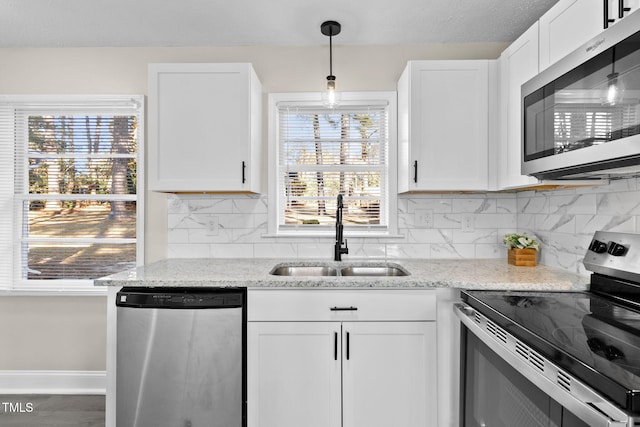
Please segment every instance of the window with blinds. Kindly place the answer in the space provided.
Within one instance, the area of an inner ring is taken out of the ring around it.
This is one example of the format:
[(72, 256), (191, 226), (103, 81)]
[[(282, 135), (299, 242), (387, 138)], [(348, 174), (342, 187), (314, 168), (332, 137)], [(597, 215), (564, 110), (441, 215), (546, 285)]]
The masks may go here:
[(277, 176), (279, 216), (278, 229), (283, 230), (299, 228), (320, 229), (335, 225), (337, 195), (342, 194), (344, 198), (343, 224), (354, 228), (365, 229), (385, 229), (388, 224), (389, 175), (388, 158), (388, 111), (387, 104), (346, 106), (330, 109), (319, 107), (281, 103), (277, 105), (278, 117), (278, 135)]
[(2, 189), (4, 201), (11, 197), (13, 236), (13, 269), (3, 273), (3, 280), (9, 279), (16, 286), (53, 287), (90, 285), (92, 279), (135, 267), (141, 254), (138, 197), (141, 192), (139, 177), (139, 144), (143, 113), (141, 97), (39, 99), (31, 97), (0, 97), (0, 143), (5, 151), (12, 146), (14, 164), (11, 190), (3, 178)]

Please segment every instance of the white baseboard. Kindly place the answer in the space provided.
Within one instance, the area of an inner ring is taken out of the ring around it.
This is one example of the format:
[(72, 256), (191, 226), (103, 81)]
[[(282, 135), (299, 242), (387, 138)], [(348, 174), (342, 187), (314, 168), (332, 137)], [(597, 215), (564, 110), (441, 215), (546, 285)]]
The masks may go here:
[(44, 371), (0, 370), (0, 394), (59, 394), (98, 395), (106, 393), (106, 371)]

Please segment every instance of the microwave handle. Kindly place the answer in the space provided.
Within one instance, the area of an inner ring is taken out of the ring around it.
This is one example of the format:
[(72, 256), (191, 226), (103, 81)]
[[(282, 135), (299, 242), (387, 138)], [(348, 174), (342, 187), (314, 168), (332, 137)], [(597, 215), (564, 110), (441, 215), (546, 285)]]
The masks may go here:
[(608, 415), (604, 412), (607, 408), (600, 404), (603, 400), (591, 390), (584, 388), (580, 394), (580, 398), (560, 387), (527, 361), (502, 345), (498, 339), (484, 330), (481, 324), (487, 320), (479, 320), (482, 316), (476, 316), (476, 310), (461, 302), (453, 304), (453, 311), (468, 332), (473, 334), (517, 371), (554, 400), (592, 427), (627, 427), (628, 423), (621, 420), (626, 417), (621, 411), (613, 409), (617, 413)]

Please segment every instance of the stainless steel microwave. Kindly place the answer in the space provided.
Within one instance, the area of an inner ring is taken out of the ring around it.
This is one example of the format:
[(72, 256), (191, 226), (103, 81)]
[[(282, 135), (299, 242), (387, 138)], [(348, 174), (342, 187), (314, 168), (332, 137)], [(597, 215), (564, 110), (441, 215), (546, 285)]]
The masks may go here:
[(630, 15), (522, 85), (522, 173), (542, 179), (566, 179), (612, 177), (640, 173), (640, 12)]

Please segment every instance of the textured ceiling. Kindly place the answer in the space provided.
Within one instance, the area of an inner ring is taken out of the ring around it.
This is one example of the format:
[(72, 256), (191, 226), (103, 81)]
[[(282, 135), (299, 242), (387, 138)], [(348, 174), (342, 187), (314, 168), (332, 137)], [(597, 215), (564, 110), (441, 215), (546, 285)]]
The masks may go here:
[(324, 44), (328, 39), (320, 33), (319, 25), (326, 20), (338, 20), (342, 25), (342, 33), (333, 39), (336, 44), (418, 44), (448, 42), (508, 42), (514, 40), (558, 0), (273, 0), (0, 0), (0, 47), (139, 46), (218, 46), (263, 45), (299, 46)]

